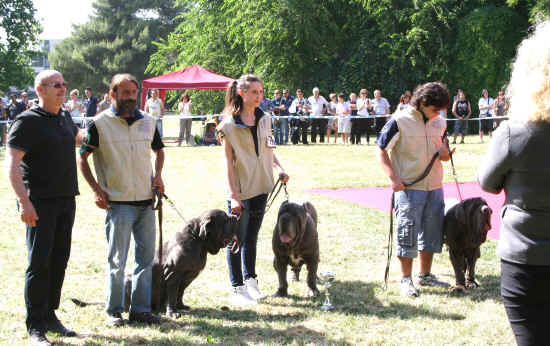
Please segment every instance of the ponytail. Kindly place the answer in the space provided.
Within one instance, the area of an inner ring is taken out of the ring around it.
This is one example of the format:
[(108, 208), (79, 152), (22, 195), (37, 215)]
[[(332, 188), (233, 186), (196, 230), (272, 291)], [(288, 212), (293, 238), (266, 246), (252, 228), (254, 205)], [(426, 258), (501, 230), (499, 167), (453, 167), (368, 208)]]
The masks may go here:
[(251, 83), (256, 82), (263, 83), (257, 76), (250, 74), (245, 74), (238, 79), (231, 82), (229, 84), (226, 91), (224, 114), (230, 116), (234, 116), (240, 114), (243, 108), (243, 100), (239, 93), (239, 89), (240, 90), (246, 91)]

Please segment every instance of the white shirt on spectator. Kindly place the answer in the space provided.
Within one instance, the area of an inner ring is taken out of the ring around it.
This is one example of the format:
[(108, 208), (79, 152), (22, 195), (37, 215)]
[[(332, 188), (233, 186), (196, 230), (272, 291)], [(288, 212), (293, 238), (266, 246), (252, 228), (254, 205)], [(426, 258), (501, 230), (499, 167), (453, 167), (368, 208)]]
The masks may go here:
[[(369, 99), (368, 98), (362, 99), (363, 98), (358, 98), (356, 102), (357, 102), (358, 115), (364, 116), (368, 116), (369, 115), (368, 110)], [(366, 106), (363, 108), (364, 104)]]
[(328, 107), (328, 103), (327, 100), (322, 96), (320, 94), (316, 100), (314, 96), (310, 96), (308, 99), (309, 102), (311, 106), (310, 116), (318, 116), (322, 115), (323, 105), (327, 105)]
[(162, 102), (160, 98), (158, 98), (155, 100), (154, 100), (151, 98), (149, 98), (146, 103), (147, 107), (148, 107), (149, 113), (152, 116), (159, 117), (161, 114), (161, 102)]
[(380, 100), (376, 100), (376, 98), (372, 99), (371, 102), (373, 106), (374, 112), (377, 115), (384, 115), (389, 114), (390, 106), (390, 105), (386, 98), (382, 97), (381, 96)]
[[(483, 118), (488, 116), (491, 117), (495, 114), (493, 114), (493, 110), (492, 108), (494, 103), (494, 99), (490, 97), (486, 99), (483, 97), (479, 99), (478, 106), (480, 110), (480, 118)], [(482, 110), (481, 107), (487, 107), (487, 106), (491, 108), (487, 109)]]

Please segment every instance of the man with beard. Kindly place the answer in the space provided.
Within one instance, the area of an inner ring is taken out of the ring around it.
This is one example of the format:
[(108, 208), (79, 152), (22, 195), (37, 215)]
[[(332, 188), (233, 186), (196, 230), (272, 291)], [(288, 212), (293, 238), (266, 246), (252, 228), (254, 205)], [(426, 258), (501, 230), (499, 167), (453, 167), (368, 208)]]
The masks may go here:
[(75, 214), (75, 196), (78, 195), (77, 168), (75, 157), (75, 144), (81, 144), (83, 134), (79, 132), (69, 113), (61, 109), (67, 86), (60, 72), (45, 69), (36, 76), (34, 84), (39, 100), (39, 105), (18, 115), (10, 128), (7, 143), (7, 163), (9, 179), (18, 201), (20, 217), (26, 227), (26, 236), (28, 264), (25, 275), (24, 293), (26, 309), (26, 322), (30, 345), (51, 345), (45, 334), (48, 330), (63, 336), (76, 336), (75, 332), (64, 327), (57, 317), (55, 311), (59, 306), (63, 282), (71, 247), (71, 237)]
[[(122, 316), (124, 301), (124, 273), (131, 235), (133, 235), (136, 245), (130, 302), (129, 321), (150, 324), (158, 324), (162, 321), (151, 313), (152, 270), (155, 248), (155, 219), (152, 207), (153, 189), (163, 192), (164, 187), (161, 175), (164, 161), (163, 145), (154, 118), (136, 109), (136, 102), (139, 85), (135, 77), (129, 74), (117, 74), (112, 79), (109, 93), (113, 106), (94, 117), (87, 129), (87, 135), (80, 151), (79, 166), (84, 177), (94, 192), (96, 206), (107, 210), (106, 223), (106, 231), (108, 247), (107, 298), (106, 307), (107, 325), (117, 327), (124, 323)], [(97, 179), (93, 176), (87, 160), (92, 153)], [(155, 152), (155, 170), (151, 166), (151, 151)]]

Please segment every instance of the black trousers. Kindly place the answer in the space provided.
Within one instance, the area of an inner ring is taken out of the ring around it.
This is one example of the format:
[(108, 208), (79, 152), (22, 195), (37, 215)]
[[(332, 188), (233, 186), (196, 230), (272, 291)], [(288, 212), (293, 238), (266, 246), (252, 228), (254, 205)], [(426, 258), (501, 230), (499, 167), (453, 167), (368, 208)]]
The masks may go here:
[(65, 197), (61, 198), (31, 200), (39, 218), (35, 227), (28, 226), (26, 235), (28, 254), (28, 265), (25, 276), (25, 285), (24, 292), (27, 315), (26, 320), (27, 330), (45, 330), (44, 323), (59, 306), (65, 271), (70, 254), (72, 230), (75, 214), (75, 197)]
[(550, 266), (537, 266), (514, 263), (501, 260), (501, 293), (506, 312), (518, 345), (520, 346), (529, 345), (547, 345), (550, 337), (550, 330), (547, 329), (548, 324), (547, 319), (550, 314)]
[(328, 119), (312, 119), (311, 128), (311, 141), (312, 143), (316, 143), (317, 139), (317, 134), (319, 134), (320, 139), (320, 143), (324, 143), (325, 135), (325, 134), (327, 130), (328, 123)]

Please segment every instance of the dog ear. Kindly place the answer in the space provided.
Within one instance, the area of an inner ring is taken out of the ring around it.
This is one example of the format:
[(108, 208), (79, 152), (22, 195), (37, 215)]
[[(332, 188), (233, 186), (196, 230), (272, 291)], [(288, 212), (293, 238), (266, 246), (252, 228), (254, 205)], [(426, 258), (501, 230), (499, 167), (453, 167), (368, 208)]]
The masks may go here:
[(209, 216), (208, 218), (201, 219), (200, 224), (199, 239), (204, 240), (206, 240), (207, 237), (209, 232), (208, 231), (208, 227), (209, 229), (211, 222), (212, 224), (212, 220)]
[(459, 203), (453, 208), (455, 208), (454, 213), (456, 218), (460, 223), (465, 224), (466, 222), (466, 212), (464, 209), (464, 203)]

